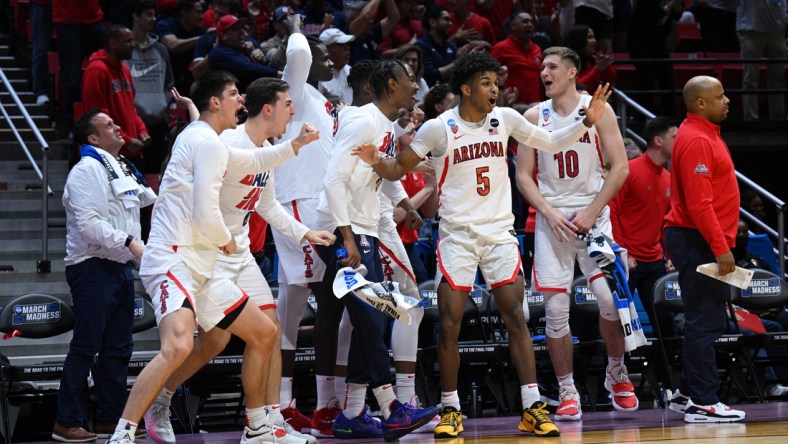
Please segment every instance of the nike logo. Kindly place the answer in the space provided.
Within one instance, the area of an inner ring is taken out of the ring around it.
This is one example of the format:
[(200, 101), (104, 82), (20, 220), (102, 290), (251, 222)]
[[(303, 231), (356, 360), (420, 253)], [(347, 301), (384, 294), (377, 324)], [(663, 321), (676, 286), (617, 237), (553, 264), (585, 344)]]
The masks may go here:
[(344, 427), (340, 427), (334, 426), (333, 428), (334, 432), (348, 433), (349, 434), (353, 432), (354, 431), (350, 428), (348, 427), (342, 428)]
[(465, 136), (464, 135), (463, 133), (462, 135), (456, 136), (454, 136), (454, 140), (457, 140)]
[(542, 126), (543, 128), (548, 126), (552, 124), (552, 122), (550, 122), (544, 123), (543, 121)]
[(362, 250), (364, 254), (366, 254), (370, 253), (371, 250)]
[(137, 78), (141, 77), (145, 75), (152, 70), (158, 67), (160, 62), (156, 62), (156, 63), (143, 69), (139, 69), (136, 65), (131, 66), (130, 70), (132, 75), (132, 77)]

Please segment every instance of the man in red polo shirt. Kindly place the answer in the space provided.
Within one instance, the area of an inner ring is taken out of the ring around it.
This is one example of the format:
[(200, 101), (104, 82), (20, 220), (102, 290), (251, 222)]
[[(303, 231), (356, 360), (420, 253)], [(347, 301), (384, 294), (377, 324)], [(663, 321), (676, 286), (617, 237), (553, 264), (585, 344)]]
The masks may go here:
[(657, 280), (673, 268), (667, 261), (661, 243), (664, 218), (670, 208), (670, 174), (665, 167), (671, 157), (677, 126), (674, 119), (667, 117), (657, 117), (648, 121), (644, 129), (644, 134), (648, 144), (645, 154), (629, 161), (629, 175), (617, 194), (609, 205), (614, 240), (628, 250), (629, 286), (632, 293), (637, 289), (639, 296), (647, 311), (652, 324), (658, 322), (662, 335), (672, 336), (673, 328), (672, 314), (668, 312), (655, 313), (653, 302), (653, 287)]
[(671, 210), (666, 218), (665, 241), (670, 256), (679, 274), (679, 283), (685, 308), (685, 323), (684, 360), (679, 390), (671, 401), (670, 410), (683, 412), (686, 422), (730, 422), (743, 420), (746, 412), (732, 409), (718, 400), (717, 393), (720, 385), (713, 344), (723, 333), (726, 322), (725, 306), (730, 285), (698, 273), (696, 267), (703, 264), (717, 262), (721, 276), (735, 271), (735, 262), (731, 250), (734, 246), (738, 225), (740, 195), (730, 152), (720, 135), (719, 123), (727, 117), (729, 100), (725, 95), (722, 85), (717, 79), (706, 76), (695, 76), (684, 86), (683, 95), (688, 114), (677, 133), (672, 157), (671, 196)]
[(511, 31), (508, 37), (494, 45), (491, 51), (491, 55), (508, 68), (509, 73), (505, 88), (515, 87), (519, 92), (519, 96), (515, 103), (529, 104), (542, 101), (544, 96), (540, 74), (543, 57), (541, 50), (531, 39), (534, 27), (533, 17), (529, 13), (521, 11), (514, 15), (510, 23)]

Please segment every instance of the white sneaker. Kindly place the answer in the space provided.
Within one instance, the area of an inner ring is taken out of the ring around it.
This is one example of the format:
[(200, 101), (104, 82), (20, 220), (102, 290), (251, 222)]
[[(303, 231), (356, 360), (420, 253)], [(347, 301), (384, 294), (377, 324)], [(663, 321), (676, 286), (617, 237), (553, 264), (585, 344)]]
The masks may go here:
[(106, 444), (134, 444), (134, 440), (130, 433), (126, 431), (119, 436), (116, 431), (106, 442)]
[(165, 405), (155, 401), (146, 412), (144, 416), (145, 425), (149, 438), (159, 444), (174, 444), (176, 440), (172, 425), (170, 419), (170, 412), (169, 405)]
[[(294, 437), (298, 439), (300, 443), (316, 444), (318, 439), (311, 435), (302, 433), (297, 431), (286, 421), (282, 415), (278, 415), (280, 419), (272, 421), (272, 426), (282, 428), (290, 437)], [(288, 442), (286, 441), (277, 441), (280, 442)]]
[(556, 421), (576, 421), (581, 419), (582, 413), (579, 394), (577, 390), (574, 386), (561, 386), (559, 389), (559, 398), (561, 402), (556, 411), (555, 418)]
[(719, 402), (713, 405), (707, 406), (695, 405), (690, 398), (686, 407), (684, 419), (686, 422), (697, 423), (715, 423), (736, 422), (744, 419), (746, 415), (744, 411), (733, 409), (723, 403)]
[[(413, 431), (412, 433), (433, 433), (435, 428), (440, 422), (440, 415), (436, 415), (427, 423)], [(408, 403), (412, 406), (418, 408), (422, 408), (418, 396), (413, 396)]]
[(50, 101), (49, 97), (45, 94), (43, 94), (38, 96), (36, 101), (36, 105), (44, 105), (49, 103)]
[(308, 441), (291, 436), (281, 427), (269, 425), (263, 425), (257, 429), (252, 429), (246, 425), (244, 428), (244, 432), (240, 444), (246, 444), (271, 443), (300, 444), (304, 444)]
[(671, 398), (669, 402), (668, 407), (671, 411), (678, 413), (685, 413), (685, 412), (689, 398), (681, 393), (678, 388)]
[(785, 396), (788, 392), (788, 387), (780, 384), (771, 384), (766, 387), (766, 394), (771, 397), (780, 397)]

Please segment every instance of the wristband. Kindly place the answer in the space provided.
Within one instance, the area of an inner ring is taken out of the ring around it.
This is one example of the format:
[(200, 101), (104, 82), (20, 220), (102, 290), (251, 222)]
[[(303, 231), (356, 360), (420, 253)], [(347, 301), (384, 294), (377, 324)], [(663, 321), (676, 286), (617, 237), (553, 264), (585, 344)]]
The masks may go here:
[(129, 247), (130, 244), (133, 240), (134, 239), (132, 235), (128, 235), (125, 241), (125, 247)]
[(587, 127), (588, 128), (590, 128), (594, 125), (588, 123), (588, 119), (586, 116), (582, 121), (583, 125)]

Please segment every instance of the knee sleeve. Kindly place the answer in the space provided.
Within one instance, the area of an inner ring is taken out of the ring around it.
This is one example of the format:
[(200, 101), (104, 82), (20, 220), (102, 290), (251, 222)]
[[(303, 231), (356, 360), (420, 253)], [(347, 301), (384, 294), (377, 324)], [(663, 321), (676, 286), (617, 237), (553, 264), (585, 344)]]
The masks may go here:
[(546, 335), (551, 338), (558, 339), (570, 334), (569, 322), (569, 314), (570, 302), (568, 293), (544, 293), (546, 317)]
[(409, 311), (412, 321), (410, 325), (398, 321), (394, 322), (391, 341), (392, 350), (395, 361), (416, 362), (418, 343), (418, 333), (420, 324), (424, 314), (424, 308), (414, 308)]
[(280, 284), (277, 302), (277, 314), (281, 327), (281, 350), (295, 350), (297, 342), (298, 329), (308, 302), (309, 288), (297, 285), (290, 285)]
[(346, 309), (343, 313), (338, 332), (338, 337), (336, 361), (336, 365), (343, 366), (347, 366), (348, 362), (348, 357), (352, 332), (353, 328), (347, 311)]
[(595, 294), (601, 317), (612, 322), (620, 319), (612, 293), (605, 278), (596, 278), (589, 285), (591, 291)]

